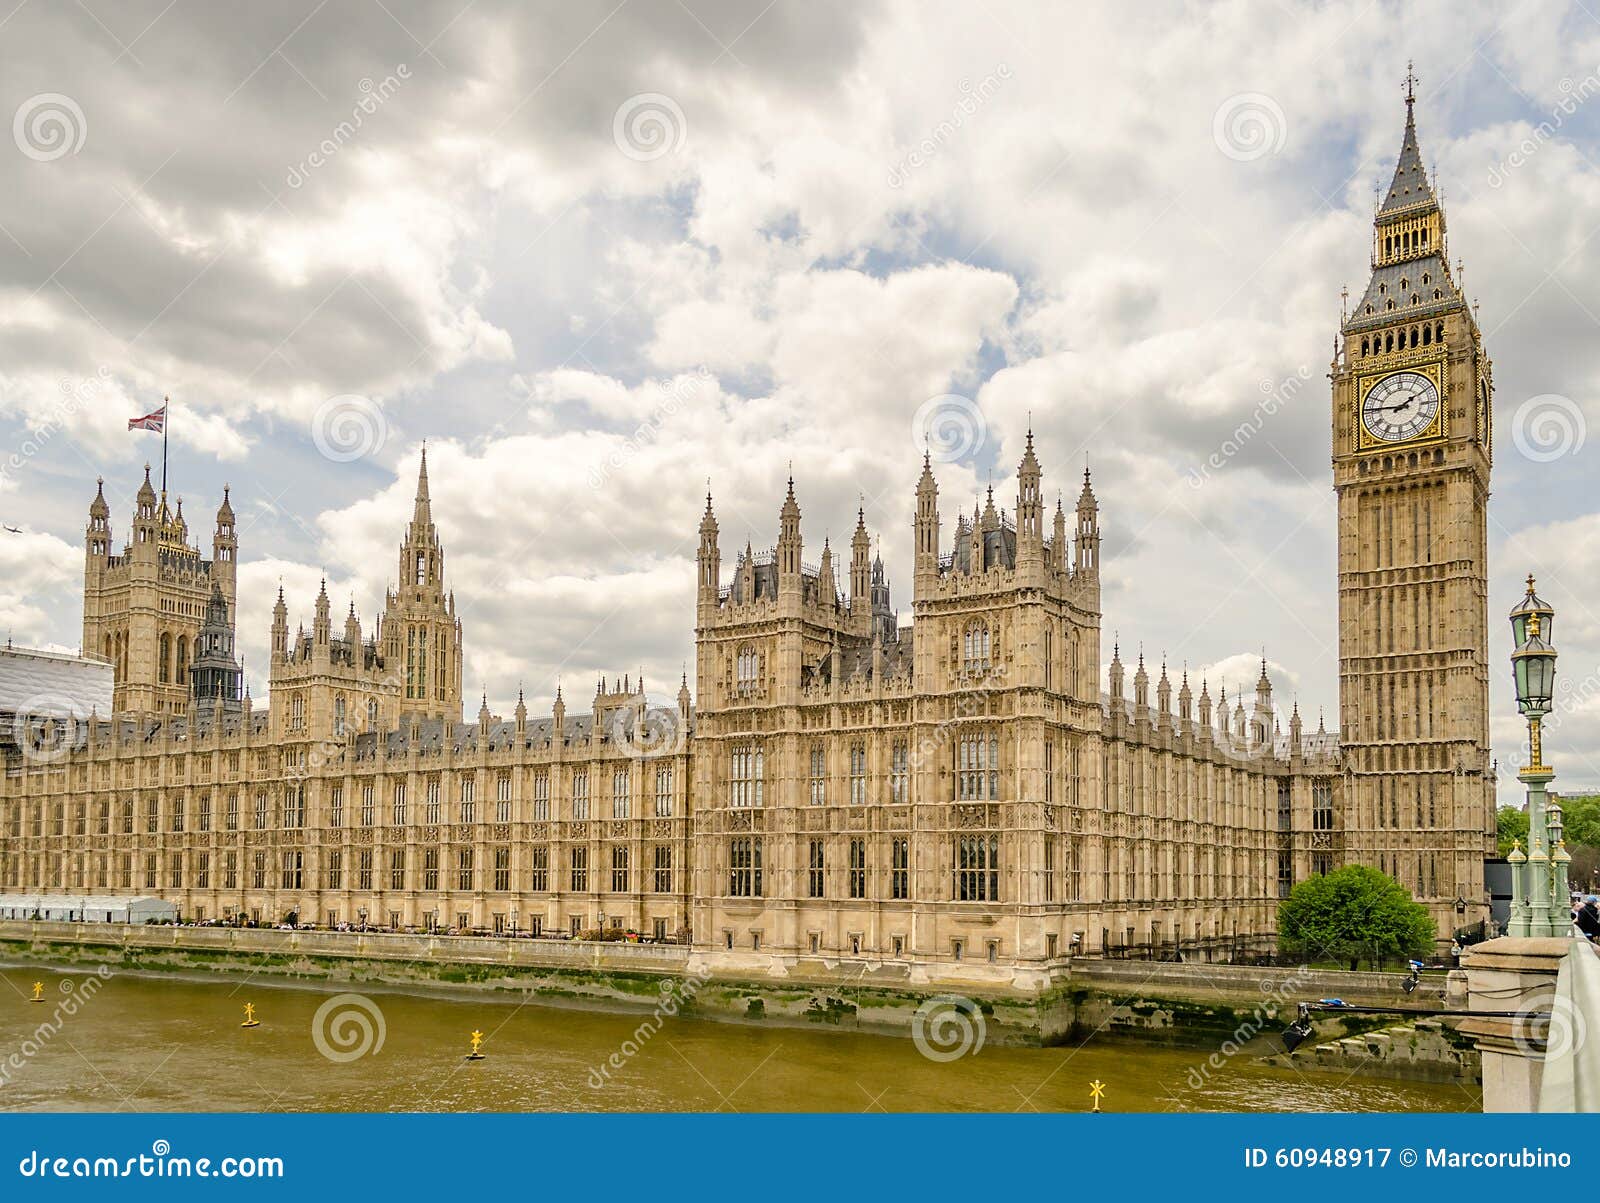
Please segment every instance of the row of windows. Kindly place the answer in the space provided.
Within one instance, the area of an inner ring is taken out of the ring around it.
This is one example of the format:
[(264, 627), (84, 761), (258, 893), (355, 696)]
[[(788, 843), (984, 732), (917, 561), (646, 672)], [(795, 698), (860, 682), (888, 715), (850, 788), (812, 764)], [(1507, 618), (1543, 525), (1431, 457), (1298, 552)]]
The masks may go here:
[[(999, 901), (999, 835), (961, 836), (957, 842), (957, 858), (953, 884), (953, 897), (962, 901)], [(729, 844), (729, 897), (763, 897), (763, 840), (758, 837), (736, 837)], [(866, 839), (850, 838), (847, 847), (846, 892), (849, 899), (868, 899), (868, 848)], [(908, 837), (896, 837), (890, 840), (891, 864), (889, 878), (890, 897), (896, 900), (910, 898), (910, 846)], [(807, 896), (818, 900), (827, 896), (826, 842), (811, 839), (808, 850)], [(1053, 897), (1054, 839), (1047, 840), (1047, 901)]]
[[(292, 785), (282, 790), (281, 825), (286, 828), (304, 828), (308, 815), (305, 785)], [(631, 817), (631, 773), (626, 768), (613, 772), (611, 817), (621, 819)], [(671, 817), (673, 813), (673, 769), (664, 765), (655, 771), (654, 816)], [(422, 822), (437, 825), (445, 820), (437, 778), (425, 785)], [(531, 817), (537, 822), (550, 819), (549, 778), (544, 773), (535, 778)], [(461, 797), (454, 822), (471, 823), (478, 821), (474, 783), (469, 778), (461, 783)], [(573, 777), (573, 820), (589, 819), (588, 774), (580, 772)], [(509, 777), (500, 777), (492, 821), (506, 824), (513, 819)], [(254, 829), (267, 829), (273, 810), (268, 791), (256, 791), (250, 815)], [(361, 827), (376, 825), (375, 786), (368, 784), (361, 787), (358, 815)], [(213, 798), (208, 794), (200, 796), (194, 805), (195, 831), (206, 832), (213, 829)], [(329, 826), (345, 826), (344, 786), (336, 785), (329, 789)], [(168, 829), (175, 834), (185, 832), (191, 811), (183, 801), (172, 801), (167, 811)], [(391, 797), (391, 819), (396, 826), (407, 822), (406, 785), (396, 782)], [(231, 792), (223, 801), (222, 829), (239, 830), (239, 795)], [(133, 834), (135, 827), (135, 801), (121, 801), (115, 823), (122, 834)], [(152, 797), (144, 805), (144, 830), (152, 835), (161, 831), (161, 804)], [(97, 803), (97, 830), (100, 835), (112, 834), (113, 803), (107, 800)], [(88, 834), (88, 803), (78, 802), (75, 809), (74, 834)], [(65, 803), (56, 803), (52, 820), (53, 835), (66, 835)], [(34, 805), (33, 836), (46, 834), (43, 803)], [(21, 836), (21, 807), (12, 811), (11, 836)]]
[[(342, 850), (329, 850), (324, 859), (323, 888), (333, 891), (348, 888), (362, 891), (407, 889), (407, 851), (396, 848), (384, 856), (372, 848), (355, 851), (348, 875)], [(478, 887), (476, 854), (473, 848), (458, 848), (448, 864), (440, 849), (430, 847), (421, 853), (421, 890), (431, 893), (443, 888), (469, 892)], [(300, 890), (307, 886), (305, 853), (298, 849), (283, 850), (276, 859), (279, 871), (274, 881), (267, 851), (250, 853), (250, 888)], [(159, 881), (157, 854), (148, 852), (143, 858), (143, 888), (185, 889), (184, 860), (180, 855), (169, 858), (167, 880)], [(502, 846), (488, 850), (486, 888), (496, 892), (512, 891), (511, 848)], [(650, 884), (655, 893), (673, 892), (673, 849), (666, 845), (653, 846)], [(609, 890), (620, 893), (631, 891), (630, 848), (611, 848)], [(549, 848), (531, 849), (530, 892), (548, 892), (550, 883)], [(572, 891), (585, 892), (590, 888), (588, 848), (571, 849), (569, 871)], [(212, 853), (200, 850), (193, 858), (193, 889), (212, 889)], [(239, 888), (239, 854), (231, 850), (221, 854), (221, 889)], [(120, 854), (121, 887), (134, 888), (134, 853)], [(96, 885), (109, 888), (112, 884), (109, 859), (100, 860)], [(11, 877), (17, 876), (17, 862), (13, 859)]]
[[(1392, 330), (1361, 339), (1360, 352), (1362, 356), (1382, 354), (1409, 348), (1424, 347), (1444, 343), (1444, 321), (1425, 323), (1396, 331)], [(1435, 289), (1434, 299), (1440, 299), (1442, 294)], [(1411, 302), (1416, 303), (1421, 299), (1414, 295)], [(1387, 308), (1394, 309), (1394, 303), (1390, 301)]]

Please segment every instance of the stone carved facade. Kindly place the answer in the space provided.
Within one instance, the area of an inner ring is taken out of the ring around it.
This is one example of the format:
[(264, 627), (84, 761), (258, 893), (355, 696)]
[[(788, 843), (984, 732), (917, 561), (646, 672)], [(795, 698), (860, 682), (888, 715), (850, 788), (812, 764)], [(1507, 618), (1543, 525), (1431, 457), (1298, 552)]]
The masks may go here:
[[(290, 640), (282, 591), (273, 618), (270, 705), (192, 702), (161, 668), (161, 638), (198, 634), (214, 584), (232, 612), (235, 542), (225, 499), (209, 566), (145, 486), (128, 554), (112, 559), (105, 499), (97, 495), (86, 535), (85, 650), (115, 663), (118, 713), (84, 720), (79, 745), (42, 758), (11, 748), (0, 792), (0, 887), (9, 892), (156, 892), (191, 917), (579, 933), (606, 926), (692, 941), (707, 965), (763, 975), (843, 963), (911, 978), (1048, 984), (1075, 951), (1229, 956), (1270, 945), (1277, 902), (1294, 882), (1353, 860), (1381, 865), (1431, 903), (1443, 934), (1483, 917), (1482, 857), (1494, 841), (1487, 768), (1483, 526), (1488, 467), (1488, 362), (1440, 255), (1418, 255), (1424, 230), (1441, 253), (1443, 220), (1419, 170), (1410, 120), (1395, 183), (1404, 204), (1378, 212), (1373, 281), (1333, 366), (1334, 468), (1340, 503), (1341, 711), (1346, 737), (1278, 720), (1265, 663), (1248, 706), (1137, 660), (1130, 675), (1115, 647), (1101, 688), (1100, 512), (1087, 472), (1073, 512), (1044, 512), (1042, 468), (1028, 439), (1011, 516), (987, 502), (946, 528), (930, 462), (917, 483), (910, 625), (901, 625), (862, 515), (844, 562), (825, 543), (816, 567), (804, 562), (800, 509), (791, 480), (770, 552), (745, 547), (726, 574), (709, 496), (697, 551), (695, 698), (684, 681), (672, 707), (648, 707), (642, 683), (598, 684), (590, 714), (568, 715), (559, 690), (548, 717), (461, 717), (461, 642), (423, 466), (397, 587), (368, 637), (352, 609), (336, 636), (325, 588), (315, 601), (312, 631)], [(1448, 375), (1444, 420), (1377, 447), (1358, 431), (1373, 382), (1419, 364)], [(1430, 498), (1442, 532), (1430, 540), (1401, 530), (1416, 498)], [(1433, 289), (1440, 292), (1389, 310), (1389, 275)], [(1431, 329), (1412, 356), (1409, 327)]]

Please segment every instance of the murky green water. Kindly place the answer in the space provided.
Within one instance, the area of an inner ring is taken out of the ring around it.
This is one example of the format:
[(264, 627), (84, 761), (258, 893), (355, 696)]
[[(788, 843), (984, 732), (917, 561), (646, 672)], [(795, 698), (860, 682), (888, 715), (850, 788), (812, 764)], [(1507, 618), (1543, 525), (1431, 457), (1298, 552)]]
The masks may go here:
[[(1092, 1081), (1103, 1081), (1110, 1110), (1292, 1110), (1477, 1111), (1479, 1094), (1457, 1086), (1386, 1082), (1264, 1068), (1239, 1055), (1202, 1081), (1205, 1052), (1144, 1048), (1119, 1042), (1036, 1050), (992, 1045), (945, 1064), (927, 1059), (909, 1039), (669, 1019), (627, 1056), (642, 1017), (591, 1013), (506, 1002), (447, 1001), (368, 991), (364, 995), (381, 1017), (382, 1047), (347, 1061), (332, 1061), (319, 1050), (317, 1014), (333, 994), (266, 983), (203, 982), (118, 975), (94, 988), (80, 975), (15, 967), (0, 969), (0, 1110), (386, 1111), (792, 1111), (1086, 1110)], [(337, 1056), (356, 1052), (364, 1043), (357, 1016), (377, 1030), (373, 1014), (344, 1005), (323, 1012), (320, 1043)], [(473, 1030), (484, 1033), (484, 1061), (464, 1060)], [(253, 1003), (260, 1027), (241, 1029), (245, 1002)], [(621, 1064), (605, 1080), (597, 1073), (615, 1053)], [(36, 1029), (58, 1018), (61, 1030), (42, 1039)], [(43, 982), (45, 1003), (29, 1003), (35, 980)], [(80, 999), (75, 1015), (63, 1013), (67, 996)], [(329, 1020), (348, 1011), (343, 1026)]]

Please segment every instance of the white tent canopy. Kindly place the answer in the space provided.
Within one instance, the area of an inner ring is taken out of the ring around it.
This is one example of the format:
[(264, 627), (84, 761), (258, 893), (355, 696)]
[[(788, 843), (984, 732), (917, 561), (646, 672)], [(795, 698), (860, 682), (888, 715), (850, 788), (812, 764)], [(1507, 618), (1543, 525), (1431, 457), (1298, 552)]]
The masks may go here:
[(157, 897), (124, 895), (45, 895), (0, 893), (0, 919), (136, 923), (176, 921), (177, 909), (175, 905)]

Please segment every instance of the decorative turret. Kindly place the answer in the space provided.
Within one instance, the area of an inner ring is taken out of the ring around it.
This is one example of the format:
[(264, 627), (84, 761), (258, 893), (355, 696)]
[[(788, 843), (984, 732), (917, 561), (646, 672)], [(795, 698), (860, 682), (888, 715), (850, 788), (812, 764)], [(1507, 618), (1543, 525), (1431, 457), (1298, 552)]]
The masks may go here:
[(359, 667), (361, 663), (361, 630), (360, 623), (355, 611), (353, 598), (352, 597), (345, 622), (344, 631), (344, 639), (352, 658), (352, 663)]
[(1209, 736), (1212, 728), (1212, 705), (1206, 680), (1203, 676), (1201, 690), (1198, 701), (1198, 709), (1197, 720), (1200, 730)]
[(898, 615), (892, 608), (890, 587), (881, 554), (874, 555), (871, 571), (872, 632), (874, 639), (886, 642), (894, 641), (898, 636)]
[(1266, 660), (1264, 654), (1261, 661), (1261, 671), (1256, 686), (1256, 700), (1255, 707), (1251, 720), (1250, 734), (1252, 745), (1259, 747), (1265, 747), (1271, 745), (1274, 726), (1272, 703), (1272, 687), (1268, 674)]
[(159, 523), (156, 494), (150, 479), (150, 465), (146, 463), (144, 480), (137, 493), (133, 533), (132, 553), (135, 557), (154, 559)]
[(237, 537), (235, 516), (230, 497), (230, 486), (225, 483), (223, 499), (216, 513), (216, 524), (213, 534), (213, 550), (212, 575), (220, 584), (224, 595), (231, 603), (236, 599)]
[(794, 484), (792, 474), (788, 480), (788, 486), (785, 500), (780, 512), (780, 531), (777, 546), (777, 566), (780, 596), (792, 590), (797, 597), (800, 587), (802, 564), (802, 540), (800, 528), (801, 514), (794, 495)]
[(1090, 470), (1086, 467), (1084, 473), (1084, 482), (1077, 505), (1077, 537), (1074, 568), (1075, 574), (1093, 577), (1098, 575), (1100, 536), (1098, 521), (1098, 504), (1091, 486)]
[(1067, 523), (1061, 499), (1058, 492), (1058, 502), (1054, 517), (1050, 562), (1051, 569), (1056, 572), (1065, 572), (1070, 570), (1071, 565)]
[(1134, 675), (1134, 702), (1137, 711), (1141, 713), (1148, 709), (1148, 691), (1149, 679), (1141, 649), (1138, 655), (1136, 671)]
[(321, 582), (318, 596), (315, 603), (313, 630), (313, 643), (319, 648), (327, 648), (331, 639), (331, 608), (324, 577)]
[(1108, 675), (1111, 699), (1115, 702), (1120, 702), (1123, 697), (1124, 668), (1120, 659), (1120, 649), (1118, 644), (1114, 642), (1113, 658), (1109, 666)]
[(234, 655), (235, 636), (228, 604), (218, 583), (213, 582), (212, 592), (206, 608), (205, 618), (195, 643), (196, 654), (190, 669), (190, 686), (195, 703), (221, 707), (225, 710), (239, 710), (243, 672)]
[(1186, 728), (1192, 721), (1192, 693), (1185, 668), (1182, 674), (1180, 690), (1178, 695), (1179, 705), (1179, 719)]
[(1042, 473), (1034, 451), (1032, 430), (1027, 431), (1025, 453), (1020, 463), (1018, 473), (1018, 495), (1016, 512), (1017, 562), (1019, 567), (1043, 566), (1043, 506), (1041, 484)]
[(561, 687), (558, 681), (555, 698), (552, 707), (552, 746), (558, 748), (563, 744), (565, 728), (566, 709)]
[(915, 588), (918, 596), (923, 596), (938, 574), (940, 523), (937, 505), (938, 488), (932, 473), (930, 456), (925, 452), (923, 468), (917, 485), (914, 530), (914, 560)]
[[(85, 531), (86, 568), (103, 567), (110, 551), (111, 532), (109, 522), (109, 508), (103, 494), (103, 478), (97, 478), (97, 492), (89, 508), (89, 516)], [(85, 648), (86, 653), (93, 654), (95, 649)]]
[(1164, 725), (1171, 721), (1171, 687), (1167, 672), (1166, 662), (1163, 656), (1157, 688), (1157, 707), (1161, 723)]
[(718, 545), (718, 525), (713, 511), (711, 494), (708, 486), (705, 511), (699, 528), (700, 540), (697, 558), (698, 588), (698, 603), (703, 612), (714, 609), (718, 603), (720, 587), (720, 555)]
[[(677, 703), (680, 717), (686, 724), (691, 710), (691, 696), (687, 684), (686, 666), (680, 681), (680, 688), (677, 694)], [(680, 733), (686, 735), (686, 730)]]
[(868, 614), (868, 598), (870, 587), (870, 539), (865, 523), (863, 506), (858, 511), (858, 522), (851, 540), (850, 591), (850, 608), (852, 617), (856, 619), (858, 627)]
[(817, 603), (826, 608), (836, 608), (838, 603), (838, 595), (834, 572), (831, 548), (826, 535), (819, 568), (817, 591)]
[(271, 632), (271, 651), (274, 660), (280, 660), (288, 655), (287, 611), (282, 584), (280, 583), (276, 601), (273, 608), (273, 622)]

